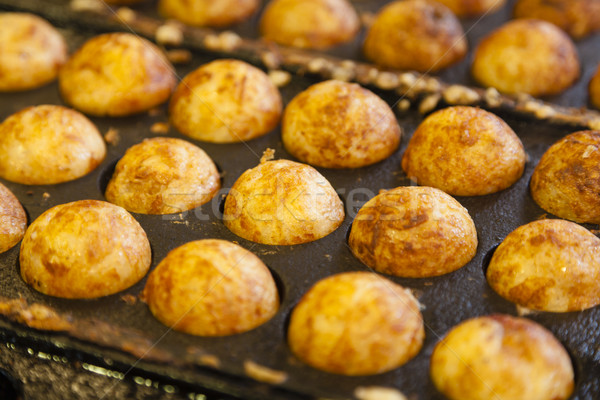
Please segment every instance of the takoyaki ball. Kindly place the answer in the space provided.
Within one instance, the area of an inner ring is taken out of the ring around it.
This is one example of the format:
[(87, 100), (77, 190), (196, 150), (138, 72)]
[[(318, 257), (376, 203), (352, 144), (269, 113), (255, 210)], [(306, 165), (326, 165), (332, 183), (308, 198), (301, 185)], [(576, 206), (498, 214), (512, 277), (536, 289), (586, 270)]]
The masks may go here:
[(462, 27), (458, 19), (447, 7), (432, 0), (407, 0), (391, 2), (378, 13), (374, 22), (370, 28), (364, 44), (364, 52), (366, 57), (377, 64), (384, 67), (405, 70), (414, 70), (422, 72), (434, 72), (447, 67), (461, 60), (467, 54), (467, 44)]
[(245, 239), (264, 244), (283, 245), (294, 245), (313, 241), (326, 236), (338, 228), (345, 216), (343, 204), (333, 187), (320, 173), (310, 166), (286, 160), (264, 161), (256, 167), (245, 171), (237, 180), (226, 198), (223, 217), (225, 225), (235, 234)]
[(32, 14), (7, 12), (0, 14), (0, 91), (18, 91), (36, 88), (54, 80), (57, 76), (60, 68), (67, 60), (68, 55), (65, 40), (58, 30), (57, 30), (45, 20)]
[(506, 4), (506, 0), (435, 0), (446, 6), (459, 17), (474, 17), (495, 12), (501, 8)]
[(143, 2), (147, 0), (102, 0), (106, 3), (112, 5), (130, 5)]
[(418, 302), (408, 290), (382, 277), (370, 272), (351, 272), (334, 275), (317, 282), (302, 298), (292, 312), (288, 332), (288, 342), (292, 351), (299, 359), (313, 367), (327, 372), (346, 375), (372, 375), (392, 370), (406, 363), (420, 351), (424, 338), (423, 318), (420, 312)]
[(579, 311), (596, 306), (600, 301), (600, 240), (588, 230), (572, 222), (546, 219), (533, 222), (518, 228), (507, 236), (495, 251), (487, 270), (487, 279), (489, 284), (499, 295), (516, 304), (530, 309), (553, 312)]
[(514, 400), (566, 400), (574, 389), (574, 373), (569, 354), (551, 332), (531, 320), (504, 315), (496, 314), (468, 320), (453, 328), (436, 346), (431, 357), (430, 368), (431, 378), (438, 390), (451, 400), (487, 400), (491, 399)]
[(176, 83), (173, 67), (157, 46), (145, 39), (129, 33), (107, 33), (90, 39), (73, 55), (61, 70), (59, 76), (60, 91), (64, 100), (77, 109), (87, 114), (97, 116), (124, 116), (143, 112), (163, 103), (168, 99)]
[(39, 292), (52, 296), (67, 298), (95, 298), (117, 293), (133, 285), (143, 278), (149, 268), (151, 260), (151, 251), (149, 242), (144, 231), (137, 221), (123, 208), (109, 203), (95, 200), (82, 200), (53, 207), (38, 217), (27, 230), (20, 249), (20, 269), (23, 280)]
[(222, 336), (246, 332), (264, 323), (273, 317), (279, 308), (279, 297), (275, 282), (269, 270), (259, 258), (249, 251), (231, 242), (210, 239), (189, 242), (171, 251), (150, 274), (143, 293), (144, 298), (154, 316), (165, 325), (185, 333), (202, 336)]
[(594, 107), (600, 109), (600, 64), (589, 84), (589, 93), (590, 101)]
[(299, 160), (312, 165), (329, 168), (357, 168), (378, 162), (388, 157), (398, 148), (402, 133), (393, 112), (386, 102), (370, 91), (356, 84), (332, 80), (316, 84), (297, 95), (286, 107), (282, 121), (282, 140), (287, 151)]
[(360, 28), (360, 21), (356, 11), (348, 0), (272, 0), (266, 7), (260, 22), (260, 30), (264, 38), (283, 45), (303, 48), (324, 49), (353, 40)]
[(160, 0), (158, 5), (159, 11), (164, 17), (176, 19), (186, 24), (196, 26), (202, 26), (223, 27), (241, 22), (249, 18), (257, 9), (260, 3), (258, 0)]
[(178, 86), (173, 95), (169, 107), (171, 123), (183, 134), (197, 140), (219, 143), (241, 142), (264, 135), (273, 130), (279, 122), (282, 110), (282, 100), (277, 88), (264, 72), (242, 61), (225, 59), (211, 62), (200, 67), (186, 76)]
[(531, 193), (536, 203), (545, 210), (559, 217), (581, 223), (587, 223), (600, 224), (600, 198), (598, 194), (600, 190), (600, 131), (581, 131), (566, 136), (550, 147), (542, 157), (531, 178)]
[(548, 21), (556, 25), (575, 39), (580, 39), (600, 29), (600, 3), (596, 0), (518, 0), (514, 7), (514, 16), (517, 18), (530, 18)]
[(456, 106), (443, 109), (432, 114), (423, 121), (412, 136), (402, 160), (402, 168), (408, 176), (420, 185), (435, 187), (453, 195), (462, 196), (473, 196), (489, 194), (508, 188), (520, 178), (524, 170), (526, 155), (521, 141), (510, 127), (501, 119), (493, 114), (478, 108), (462, 106)]
[(19, 201), (11, 191), (5, 186), (0, 183), (0, 253), (4, 253), (16, 245), (24, 236), (27, 224), (27, 216), (22, 206)]
[(114, 174), (109, 182), (105, 193), (107, 200), (132, 212), (146, 214), (165, 214), (178, 213), (195, 208), (211, 200), (220, 188), (220, 175), (212, 159), (200, 148), (186, 141), (174, 138), (161, 138), (148, 139), (129, 148), (117, 164)]
[(484, 86), (493, 87), (508, 94), (525, 93), (535, 96), (540, 96), (558, 94), (572, 85), (580, 77), (580, 65), (577, 50), (571, 39), (559, 28), (548, 22), (531, 19), (519, 19), (507, 23), (494, 31), (481, 41), (475, 51), (472, 67), (473, 77)]
[(383, 191), (364, 205), (359, 211), (352, 225), (349, 240), (349, 246), (354, 255), (365, 264), (376, 271), (397, 276), (415, 278), (437, 276), (451, 272), (463, 266), (473, 258), (477, 249), (477, 232), (473, 221), (465, 208), (449, 195), (437, 189), (426, 187), (399, 187), (388, 191)]
[(41, 105), (24, 109), (8, 117), (0, 126), (0, 177), (15, 182), (32, 185), (53, 184), (69, 181), (82, 177), (95, 169), (105, 159), (106, 147), (102, 137), (93, 123), (77, 111), (57, 105)]

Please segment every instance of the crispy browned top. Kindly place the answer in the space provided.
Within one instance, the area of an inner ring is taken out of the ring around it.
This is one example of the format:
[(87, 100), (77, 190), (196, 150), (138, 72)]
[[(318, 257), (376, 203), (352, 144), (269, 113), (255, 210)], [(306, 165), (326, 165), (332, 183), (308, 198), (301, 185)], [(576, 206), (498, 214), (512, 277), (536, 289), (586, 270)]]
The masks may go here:
[(69, 104), (86, 113), (99, 116), (120, 116), (133, 114), (147, 110), (167, 100), (176, 84), (173, 67), (157, 46), (147, 40), (129, 33), (109, 33), (97, 36), (87, 41), (69, 60), (61, 70), (59, 77), (60, 90), (63, 97)]
[(399, 145), (402, 132), (391, 109), (386, 102), (370, 91), (356, 84), (331, 80), (313, 85), (296, 96), (286, 107), (282, 123), (282, 140), (287, 151), (300, 160), (309, 164), (329, 168), (355, 168), (373, 164), (390, 156)]
[(542, 157), (532, 176), (530, 187), (533, 198), (545, 210), (559, 217), (582, 223), (600, 223), (600, 131), (580, 131), (566, 136), (550, 147)]
[(569, 397), (574, 387), (574, 372), (569, 355), (557, 339), (541, 325), (527, 319), (497, 314), (470, 319), (453, 328), (434, 348), (430, 365), (431, 378), (438, 389), (451, 400), (487, 400), (495, 398), (506, 400), (541, 399), (552, 400), (563, 400)]
[(547, 219), (533, 222), (518, 228), (509, 234), (495, 251), (487, 270), (487, 280), (491, 287), (503, 297), (521, 306), (538, 310), (557, 312), (580, 311), (600, 304), (600, 239), (581, 226), (568, 221)]
[(94, 298), (116, 293), (129, 287), (139, 281), (146, 273), (150, 265), (151, 257), (150, 245), (144, 231), (134, 218), (122, 208), (106, 202), (94, 200), (83, 200), (56, 206), (46, 211), (30, 225), (21, 244), (20, 261), (21, 275), (25, 282), (44, 294), (67, 298)]
[(434, 1), (424, 0), (393, 1), (384, 7), (378, 14), (367, 35), (364, 45), (364, 52), (367, 58), (382, 66), (404, 70), (414, 70), (422, 72), (433, 72), (444, 68), (462, 59), (467, 52), (467, 44), (461, 24), (453, 13), (446, 7)]

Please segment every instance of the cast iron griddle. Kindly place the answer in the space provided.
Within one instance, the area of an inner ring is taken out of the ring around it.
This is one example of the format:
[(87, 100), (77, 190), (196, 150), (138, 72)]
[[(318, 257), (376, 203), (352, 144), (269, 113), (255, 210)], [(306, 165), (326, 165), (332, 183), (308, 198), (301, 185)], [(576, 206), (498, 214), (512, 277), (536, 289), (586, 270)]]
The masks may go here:
[[(245, 170), (258, 164), (262, 152), (267, 148), (276, 149), (276, 158), (292, 158), (282, 147), (279, 130), (247, 143), (218, 145), (193, 141), (170, 129), (168, 136), (183, 138), (200, 146), (212, 157), (222, 172), (222, 191), (212, 202), (186, 213), (166, 216), (133, 215), (146, 231), (153, 250), (152, 269), (174, 248), (189, 241), (207, 238), (219, 238), (236, 242), (258, 255), (271, 269), (278, 282), (282, 301), (280, 310), (272, 320), (250, 332), (223, 338), (202, 338), (171, 331), (154, 319), (145, 304), (139, 301), (129, 304), (122, 295), (137, 296), (143, 288), (145, 279), (123, 293), (94, 300), (66, 300), (45, 296), (28, 287), (19, 276), (18, 246), (0, 256), (0, 296), (48, 306), (62, 315), (68, 315), (74, 328), (65, 333), (51, 333), (26, 327), (7, 319), (0, 320), (1, 338), (35, 348), (59, 348), (71, 359), (92, 358), (124, 373), (130, 369), (170, 381), (206, 387), (212, 390), (246, 399), (354, 398), (354, 390), (360, 386), (381, 386), (397, 388), (411, 400), (442, 399), (428, 377), (429, 358), (435, 344), (447, 331), (467, 318), (494, 313), (518, 314), (517, 306), (497, 296), (486, 283), (484, 270), (487, 257), (510, 231), (545, 214), (529, 195), (529, 179), (543, 152), (554, 142), (577, 129), (518, 118), (509, 112), (500, 114), (521, 138), (529, 157), (524, 175), (514, 186), (497, 194), (457, 199), (469, 210), (478, 230), (479, 245), (476, 257), (460, 270), (441, 277), (424, 279), (389, 278), (413, 290), (422, 305), (426, 329), (426, 340), (420, 353), (404, 366), (384, 374), (367, 377), (346, 377), (321, 372), (304, 365), (292, 355), (286, 343), (286, 326), (291, 310), (305, 292), (318, 280), (339, 272), (369, 270), (350, 254), (346, 238), (353, 218), (362, 204), (382, 189), (411, 184), (400, 168), (401, 156), (412, 133), (422, 118), (415, 110), (396, 114), (404, 132), (401, 148), (390, 158), (373, 166), (352, 170), (318, 169), (337, 190), (346, 206), (346, 219), (338, 230), (319, 241), (297, 246), (267, 246), (246, 241), (230, 233), (221, 221), (222, 203), (227, 190)], [(112, 127), (118, 130), (121, 139), (118, 145), (109, 145), (106, 159), (94, 173), (72, 182), (50, 186), (28, 186), (2, 181), (19, 199), (27, 211), (30, 222), (54, 205), (82, 199), (104, 199), (103, 190), (115, 164), (129, 146), (156, 135), (149, 130), (153, 122), (167, 122), (166, 105), (153, 115), (145, 114), (123, 118), (91, 118), (103, 133)], [(553, 332), (571, 354), (576, 372), (575, 399), (600, 399), (600, 306), (586, 311), (560, 314), (536, 312), (527, 315)], [(561, 96), (549, 100), (559, 104), (579, 107), (587, 105), (586, 85), (600, 59), (600, 36), (596, 36), (577, 43), (584, 63), (581, 80)], [(72, 51), (98, 31), (86, 29), (74, 19), (63, 0), (53, 0), (33, 9), (40, 11), (63, 29)], [(22, 93), (0, 94), (0, 115), (2, 119), (26, 106), (42, 104), (63, 104), (55, 83), (42, 88)], [(471, 49), (482, 35), (509, 18), (510, 2), (505, 9), (480, 21), (464, 21)], [(287, 380), (278, 385), (257, 383), (247, 378), (243, 364), (249, 360), (287, 374)], [(285, 102), (317, 80), (296, 75), (289, 85), (280, 89)], [(468, 59), (443, 73), (441, 77), (447, 81), (469, 84)], [(195, 52), (191, 63), (176, 68), (180, 78), (206, 61), (215, 60), (215, 54)], [(333, 52), (338, 55), (360, 59), (358, 40)], [(118, 396), (117, 388), (109, 382), (97, 392), (98, 397), (112, 398)], [(256, 36), (257, 16), (239, 28), (245, 36)], [(355, 2), (359, 9), (375, 8), (384, 2)], [(399, 99), (395, 94), (377, 92), (392, 105)], [(17, 1), (1, 0), (0, 5), (13, 10)], [(151, 2), (140, 10), (152, 14), (155, 5)], [(23, 1), (20, 6), (31, 6), (32, 1)]]

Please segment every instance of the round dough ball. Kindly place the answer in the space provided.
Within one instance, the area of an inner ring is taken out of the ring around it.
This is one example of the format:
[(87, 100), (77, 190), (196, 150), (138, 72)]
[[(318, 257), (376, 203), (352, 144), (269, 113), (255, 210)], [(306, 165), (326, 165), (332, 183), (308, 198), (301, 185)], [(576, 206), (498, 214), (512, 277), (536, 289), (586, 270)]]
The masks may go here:
[(279, 122), (282, 110), (282, 101), (279, 91), (264, 72), (244, 62), (236, 60), (225, 59), (214, 61), (204, 65), (187, 75), (177, 87), (171, 100), (169, 108), (171, 122), (183, 134), (198, 140), (217, 143), (225, 143), (246, 141), (266, 134), (274, 129)]
[(455, 14), (460, 17), (473, 17), (492, 13), (498, 10), (504, 6), (507, 0), (436, 0), (450, 9)]
[(359, 260), (376, 271), (401, 277), (421, 278), (442, 275), (461, 268), (475, 256), (478, 242), (476, 229), (473, 221), (465, 208), (453, 198), (440, 190), (428, 187), (398, 187), (398, 188), (382, 192), (366, 203), (359, 211), (352, 225), (349, 240), (350, 249)]
[(589, 84), (589, 95), (592, 105), (596, 108), (600, 109), (600, 64)]
[(561, 220), (539, 220), (520, 227), (508, 235), (495, 251), (487, 270), (487, 279), (489, 284), (499, 295), (512, 302), (527, 308), (544, 311), (557, 312), (580, 311), (600, 304), (600, 239), (584, 228), (572, 222)]
[(600, 3), (596, 0), (518, 0), (514, 7), (514, 14), (515, 18), (528, 18), (544, 20), (555, 24), (571, 36), (577, 39), (582, 38), (600, 29)]
[(531, 193), (536, 203), (545, 210), (559, 217), (581, 223), (587, 223), (600, 224), (600, 198), (598, 194), (600, 190), (600, 131), (581, 131), (569, 135), (560, 140), (548, 149), (542, 157), (531, 178)]
[(462, 196), (473, 196), (490, 194), (508, 188), (520, 178), (524, 170), (526, 155), (521, 141), (510, 127), (501, 119), (493, 114), (478, 108), (462, 106), (456, 106), (437, 111), (423, 121), (412, 136), (402, 160), (402, 167), (406, 174), (420, 185), (435, 187), (453, 195)]
[(418, 302), (408, 290), (378, 275), (368, 272), (351, 272), (334, 275), (317, 282), (302, 298), (292, 312), (288, 332), (288, 342), (293, 353), (304, 362), (313, 367), (327, 372), (348, 375), (372, 375), (392, 370), (406, 363), (420, 351), (424, 338), (423, 318), (420, 312)]
[(493, 87), (503, 92), (512, 94), (519, 93), (525, 93), (535, 96), (558, 94), (572, 85), (580, 77), (580, 65), (577, 50), (571, 39), (560, 29), (554, 25), (544, 21), (529, 19), (519, 19), (505, 24), (483, 39), (475, 50), (472, 71), (473, 77), (484, 86)]
[(220, 175), (212, 159), (200, 148), (183, 140), (172, 138), (151, 138), (128, 149), (117, 165), (105, 193), (107, 200), (132, 212), (146, 214), (164, 214), (179, 213), (199, 206), (211, 200), (220, 188)]
[(344, 207), (337, 193), (327, 180), (320, 173), (310, 166), (286, 160), (262, 162), (256, 167), (244, 172), (237, 180), (226, 198), (223, 217), (225, 225), (235, 234), (245, 239), (259, 243), (277, 245), (292, 245), (310, 242), (326, 236), (338, 228), (345, 218)]
[(146, 111), (166, 101), (169, 97), (176, 83), (173, 67), (157, 46), (147, 40), (129, 33), (110, 33), (94, 37), (86, 42), (69, 60), (61, 70), (59, 76), (60, 91), (65, 101), (81, 111), (94, 116), (124, 116)]
[(467, 44), (461, 24), (455, 15), (446, 7), (434, 1), (426, 0), (406, 0), (392, 2), (383, 8), (378, 14), (367, 35), (364, 45), (365, 56), (372, 61), (384, 67), (406, 70), (414, 70), (422, 72), (434, 72), (447, 67), (461, 60), (467, 54)]
[(56, 206), (46, 211), (33, 222), (27, 230), (21, 245), (20, 258), (21, 275), (25, 282), (44, 294), (65, 298), (95, 298), (117, 293), (137, 283), (148, 271), (151, 260), (151, 248), (145, 233), (137, 221), (123, 208), (109, 203), (95, 200), (83, 200)]
[(158, 5), (159, 11), (164, 17), (176, 19), (186, 24), (196, 26), (203, 26), (222, 27), (241, 22), (249, 18), (257, 9), (259, 5), (259, 0), (160, 0)]
[(0, 183), (0, 253), (4, 253), (16, 245), (24, 236), (27, 224), (27, 216), (20, 202), (8, 188)]
[(260, 30), (264, 38), (283, 45), (301, 48), (324, 49), (353, 40), (360, 28), (360, 20), (351, 3), (346, 0), (274, 0), (268, 3), (260, 22)]
[(388, 157), (398, 148), (402, 132), (391, 109), (386, 102), (370, 91), (356, 84), (338, 81), (327, 81), (314, 85), (297, 95), (286, 107), (282, 123), (282, 140), (287, 151), (297, 159), (312, 165), (328, 168), (356, 168), (376, 163)]
[(438, 390), (451, 400), (487, 400), (491, 399), (514, 400), (566, 400), (574, 389), (574, 371), (569, 355), (559, 341), (545, 328), (530, 320), (506, 315), (491, 315), (467, 320), (454, 328), (435, 346), (431, 359), (430, 366), (431, 378)]
[(32, 14), (22, 13), (0, 13), (0, 91), (17, 91), (35, 88), (54, 80), (57, 76), (60, 68), (67, 60), (67, 48), (64, 38), (53, 26), (43, 19)]
[(259, 258), (249, 251), (235, 244), (222, 240), (200, 240), (185, 244), (171, 251), (150, 274), (143, 294), (144, 298), (155, 317), (164, 324), (176, 330), (195, 335), (206, 336), (220, 336), (246, 332), (266, 322), (276, 314), (279, 306), (279, 297), (275, 282), (269, 270)]
[(103, 0), (105, 3), (115, 5), (129, 5), (133, 4), (140, 3), (147, 0)]
[(74, 180), (91, 172), (103, 161), (106, 153), (106, 146), (95, 125), (79, 112), (58, 105), (42, 105), (24, 109), (8, 117), (0, 126), (0, 177), (15, 182), (32, 185), (53, 184)]

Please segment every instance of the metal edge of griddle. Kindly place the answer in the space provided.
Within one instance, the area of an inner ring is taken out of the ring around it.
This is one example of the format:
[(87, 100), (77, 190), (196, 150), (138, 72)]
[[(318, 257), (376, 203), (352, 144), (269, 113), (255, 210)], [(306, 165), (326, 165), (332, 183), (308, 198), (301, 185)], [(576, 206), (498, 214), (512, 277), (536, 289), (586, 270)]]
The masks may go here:
[[(38, 352), (43, 352), (51, 356), (65, 357), (72, 363), (86, 363), (123, 374), (122, 380), (129, 381), (134, 385), (134, 377), (141, 376), (161, 383), (161, 386), (172, 385), (179, 388), (180, 392), (195, 392), (205, 394), (209, 393), (213, 396), (228, 396), (228, 400), (262, 400), (266, 399), (279, 400), (308, 400), (315, 397), (292, 392), (276, 386), (237, 376), (230, 375), (225, 372), (213, 370), (209, 368), (197, 367), (192, 370), (188, 369), (183, 370), (172, 366), (142, 360), (112, 348), (104, 348), (92, 343), (56, 333), (50, 333), (25, 327), (0, 317), (0, 343), (9, 343), (24, 348), (30, 348)], [(214, 398), (207, 395), (208, 400)]]

